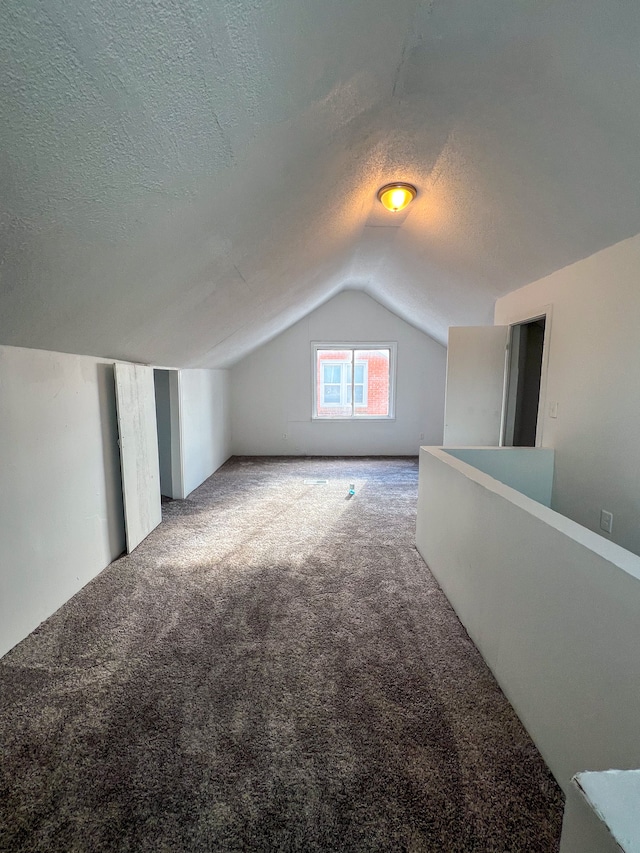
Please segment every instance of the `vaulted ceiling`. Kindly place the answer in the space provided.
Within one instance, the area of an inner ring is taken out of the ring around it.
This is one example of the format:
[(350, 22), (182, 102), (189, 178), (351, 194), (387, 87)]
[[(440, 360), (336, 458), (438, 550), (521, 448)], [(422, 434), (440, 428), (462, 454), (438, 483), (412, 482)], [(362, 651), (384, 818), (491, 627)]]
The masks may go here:
[[(640, 6), (621, 0), (87, 0), (3, 0), (0, 20), (0, 343), (92, 354), (172, 366), (227, 366), (344, 288), (361, 288), (393, 311), (442, 342), (448, 325), (489, 322), (496, 297), (640, 231)], [(386, 213), (375, 199), (380, 184), (401, 178), (418, 186), (418, 199), (402, 215)]]

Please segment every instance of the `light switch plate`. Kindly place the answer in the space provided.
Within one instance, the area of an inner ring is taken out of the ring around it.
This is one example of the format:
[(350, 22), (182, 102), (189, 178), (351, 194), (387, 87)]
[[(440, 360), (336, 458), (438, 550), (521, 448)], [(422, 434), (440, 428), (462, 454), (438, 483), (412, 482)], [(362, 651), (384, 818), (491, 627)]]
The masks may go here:
[(549, 406), (549, 417), (552, 418), (557, 418), (558, 414), (558, 403), (556, 402), (552, 402)]

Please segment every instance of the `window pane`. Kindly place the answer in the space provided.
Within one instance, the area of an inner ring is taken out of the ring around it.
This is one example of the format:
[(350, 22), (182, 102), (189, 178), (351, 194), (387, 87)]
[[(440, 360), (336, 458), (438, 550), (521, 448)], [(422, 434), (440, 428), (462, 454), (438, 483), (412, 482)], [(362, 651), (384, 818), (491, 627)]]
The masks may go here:
[(356, 385), (355, 391), (356, 401), (354, 414), (359, 417), (389, 416), (390, 362), (390, 351), (387, 347), (382, 349), (360, 350), (354, 350), (354, 358), (356, 362), (356, 380), (357, 382), (358, 371), (362, 368), (363, 380), (362, 384)]
[(363, 349), (345, 347), (341, 349), (316, 349), (316, 406), (315, 417), (338, 418), (388, 417), (390, 413), (390, 370), (391, 350), (386, 347)]
[(341, 383), (341, 365), (336, 365), (328, 364), (324, 363), (324, 383)]
[(352, 358), (352, 349), (317, 349), (316, 354), (316, 417), (338, 418), (351, 417), (352, 409), (346, 398), (346, 369)]
[(323, 402), (326, 404), (340, 404), (340, 396), (341, 386), (338, 384), (324, 384)]

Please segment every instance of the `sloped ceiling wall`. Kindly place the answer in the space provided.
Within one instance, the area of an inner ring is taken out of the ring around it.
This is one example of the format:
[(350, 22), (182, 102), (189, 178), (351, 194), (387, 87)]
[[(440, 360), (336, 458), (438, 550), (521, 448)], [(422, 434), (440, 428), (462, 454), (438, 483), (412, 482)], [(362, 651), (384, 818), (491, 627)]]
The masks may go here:
[[(489, 322), (496, 297), (640, 231), (640, 7), (633, 3), (587, 0), (221, 0), (4, 0), (0, 13), (0, 343), (109, 356), (173, 366), (227, 366), (344, 288), (358, 288), (442, 342), (449, 324)], [(386, 214), (374, 198), (379, 185), (398, 178), (415, 182), (420, 194), (407, 213)]]

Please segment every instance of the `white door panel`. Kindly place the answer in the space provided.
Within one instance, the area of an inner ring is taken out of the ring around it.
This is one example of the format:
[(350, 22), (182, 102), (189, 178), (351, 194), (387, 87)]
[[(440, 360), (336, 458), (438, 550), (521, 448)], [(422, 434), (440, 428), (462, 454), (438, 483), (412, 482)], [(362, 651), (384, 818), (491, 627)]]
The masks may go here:
[(450, 327), (448, 344), (445, 410), (444, 445), (498, 446), (500, 442), (505, 377), (505, 361), (509, 326), (482, 326), (478, 327)]
[(161, 502), (153, 368), (147, 366), (115, 363), (114, 367), (116, 384), (116, 393), (127, 550), (129, 554), (161, 521)]

